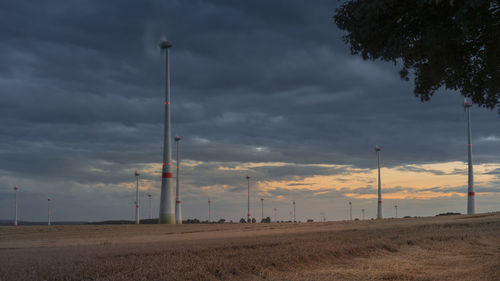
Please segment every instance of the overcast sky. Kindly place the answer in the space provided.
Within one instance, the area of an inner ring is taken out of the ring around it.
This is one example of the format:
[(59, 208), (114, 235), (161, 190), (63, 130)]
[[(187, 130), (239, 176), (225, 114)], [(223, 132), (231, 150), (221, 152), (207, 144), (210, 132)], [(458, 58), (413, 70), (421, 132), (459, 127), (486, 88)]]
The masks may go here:
[[(47, 197), (53, 198), (53, 220), (79, 220), (132, 219), (134, 215), (135, 186), (134, 171), (141, 171), (141, 214), (147, 218), (147, 193), (153, 194), (153, 215), (158, 215), (161, 174), (164, 104), (163, 59), (157, 45), (163, 35), (171, 41), (171, 74), (173, 135), (182, 135), (182, 190), (184, 218), (207, 219), (208, 197), (213, 201), (214, 217), (238, 220), (246, 215), (246, 174), (252, 177), (252, 214), (260, 220), (260, 198), (264, 197), (265, 215), (274, 218), (271, 209), (277, 207), (278, 219), (289, 219), (293, 200), (297, 201), (297, 219), (319, 219), (322, 211), (328, 220), (347, 219), (348, 201), (352, 201), (355, 216), (359, 217), (364, 207), (367, 218), (376, 216), (376, 163), (375, 144), (381, 145), (382, 179), (385, 217), (394, 216), (394, 203), (399, 204), (399, 215), (424, 216), (450, 211), (464, 213), (466, 209), (467, 175), (466, 118), (459, 93), (442, 90), (429, 102), (421, 103), (413, 94), (413, 83), (399, 80), (398, 66), (391, 63), (366, 61), (351, 55), (332, 19), (339, 1), (229, 1), (3, 1), (0, 5), (0, 205), (0, 219), (11, 219), (14, 214), (14, 185), (19, 186), (19, 212), (21, 220), (45, 220)], [(500, 121), (498, 112), (472, 107), (477, 212), (500, 211)]]

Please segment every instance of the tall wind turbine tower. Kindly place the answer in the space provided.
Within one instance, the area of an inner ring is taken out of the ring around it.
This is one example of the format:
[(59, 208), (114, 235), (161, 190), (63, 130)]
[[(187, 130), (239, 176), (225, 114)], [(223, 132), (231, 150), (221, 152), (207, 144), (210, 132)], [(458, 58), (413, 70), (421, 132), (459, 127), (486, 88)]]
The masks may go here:
[(150, 194), (148, 194), (149, 202), (149, 219), (152, 219), (152, 195)]
[(250, 203), (250, 177), (248, 174), (246, 177), (248, 184), (248, 193), (247, 200), (248, 198), (247, 207), (247, 222), (249, 223), (251, 222)]
[(475, 193), (474, 180), (473, 171), (472, 154), (471, 131), (471, 121), (470, 112), (472, 104), (471, 101), (466, 98), (464, 101), (464, 108), (467, 112), (468, 122), (468, 193), (467, 210), (467, 214), (475, 214)]
[(175, 139), (176, 145), (176, 164), (177, 162), (176, 169), (176, 203), (175, 207), (176, 223), (178, 224), (182, 224), (181, 202), (181, 196), (179, 184), (180, 174), (180, 143), (181, 137), (176, 135)]
[(49, 223), (47, 223), (49, 227), (51, 224), (51, 210), (50, 206), (51, 198), (48, 198), (47, 212), (48, 216), (48, 220), (47, 222)]
[(261, 215), (262, 219), (261, 217), (261, 222), (263, 221), (264, 217), (264, 208), (263, 201), (264, 203), (264, 198), (261, 197), (261, 208), (262, 212)]
[(293, 221), (295, 224), (296, 220), (296, 203), (294, 199), (293, 204)]
[(277, 208), (274, 208), (274, 221), (277, 222)]
[(353, 202), (349, 201), (349, 208), (350, 220), (352, 220), (352, 203)]
[(381, 147), (378, 145), (376, 145), (375, 150), (376, 150), (378, 167), (378, 196), (377, 215), (377, 219), (381, 219), (383, 218), (382, 209), (382, 201), (381, 184), (380, 165), (380, 155)]
[(398, 207), (397, 202), (394, 206), (395, 210), (395, 218), (398, 218), (398, 212), (397, 214)]
[(139, 212), (139, 178), (140, 174), (136, 171), (135, 170), (136, 184), (136, 192), (135, 209), (135, 223), (138, 224), (140, 223)]
[(17, 226), (18, 224), (18, 205), (17, 192), (19, 188), (17, 186), (13, 186), (15, 187), (13, 188), (15, 193), (15, 213), (14, 226)]
[(208, 200), (208, 208), (209, 206), (208, 212), (209, 210), (208, 215), (208, 220), (210, 224), (211, 221), (211, 204), (212, 202), (209, 198)]
[(160, 202), (159, 224), (175, 224), (174, 200), (174, 191), (172, 187), (172, 177), (173, 179), (171, 160), (171, 115), (170, 92), (170, 74), (169, 55), (169, 51), (172, 46), (171, 42), (167, 40), (162, 40), (159, 45), (162, 51), (165, 51), (166, 55), (166, 72), (165, 103), (164, 101), (165, 109), (164, 138), (163, 154), (162, 173), (161, 195)]
[(366, 219), (365, 218), (365, 209), (360, 210), (362, 211), (362, 220)]

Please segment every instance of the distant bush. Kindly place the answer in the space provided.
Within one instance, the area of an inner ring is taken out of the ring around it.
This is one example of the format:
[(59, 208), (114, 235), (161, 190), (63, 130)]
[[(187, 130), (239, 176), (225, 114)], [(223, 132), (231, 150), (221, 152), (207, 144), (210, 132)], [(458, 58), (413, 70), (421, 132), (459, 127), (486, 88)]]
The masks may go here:
[(134, 224), (135, 222), (136, 221), (120, 220), (108, 220), (108, 221), (90, 222), (87, 224), (96, 225), (106, 225), (106, 224), (110, 225), (123, 224)]
[(271, 222), (271, 218), (269, 217), (263, 219), (262, 218), (261, 223), (270, 223)]
[(461, 213), (458, 213), (449, 212), (445, 213), (442, 213), (435, 216), (446, 216), (457, 215), (461, 215)]
[(196, 219), (188, 219), (182, 223), (189, 224), (197, 224), (201, 223), (200, 220), (199, 220), (195, 218)]

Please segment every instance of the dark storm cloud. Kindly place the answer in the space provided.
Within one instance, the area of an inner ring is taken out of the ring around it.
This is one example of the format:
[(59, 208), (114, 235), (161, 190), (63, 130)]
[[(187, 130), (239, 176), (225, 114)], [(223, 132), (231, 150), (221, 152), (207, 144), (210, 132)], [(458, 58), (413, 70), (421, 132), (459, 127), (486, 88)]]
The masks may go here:
[[(339, 191), (343, 193), (363, 194), (376, 194), (377, 192), (377, 188), (375, 187), (363, 187), (361, 188), (341, 188)], [(412, 189), (401, 187), (394, 187), (392, 188), (383, 188), (383, 193), (395, 193), (403, 191), (407, 191), (412, 190)]]
[(486, 174), (499, 175), (500, 177), (500, 168), (496, 168), (498, 169), (495, 169), (491, 171), (484, 173)]
[[(233, 169), (242, 163), (234, 162), (207, 162), (197, 165), (183, 166), (182, 170), (183, 174), (190, 175), (198, 175), (195, 177), (188, 177), (182, 181), (194, 187), (204, 186), (221, 185), (228, 186), (223, 191), (232, 192), (240, 192), (247, 189), (246, 174), (251, 175), (252, 190), (255, 186), (256, 190), (261, 190), (263, 184), (275, 181), (286, 181), (290, 180), (299, 181), (305, 178), (317, 175), (331, 175), (348, 173), (347, 167), (332, 167), (292, 164), (280, 164), (280, 166), (265, 166), (253, 167), (246, 170), (241, 168)], [(306, 184), (294, 183), (287, 183), (288, 186), (310, 186), (310, 183)]]
[[(433, 192), (437, 192), (445, 194), (446, 193), (463, 193), (465, 189), (465, 186), (449, 187), (444, 187), (438, 186), (426, 188), (413, 188), (400, 186), (390, 187), (391, 188), (383, 187), (383, 194), (404, 192), (406, 193), (413, 194), (411, 193), (417, 194), (421, 192), (426, 192), (428, 191)], [(343, 188), (338, 191), (344, 193), (349, 193), (365, 195), (366, 194), (377, 194), (377, 187), (363, 187), (361, 188)], [(496, 190), (498, 189), (487, 187), (483, 187), (479, 189), (482, 192), (498, 192), (491, 190)]]
[[(425, 189), (421, 190), (424, 191), (434, 191), (444, 193), (463, 193), (465, 189), (466, 191), (467, 186), (459, 186), (455, 187), (448, 187), (444, 188), (440, 187)], [(495, 193), (500, 192), (500, 189), (497, 187), (486, 186), (482, 186), (482, 183), (478, 182), (480, 183), (476, 183), (475, 188), (475, 192), (480, 194), (481, 193), (485, 193), (490, 192)], [(491, 182), (494, 184), (498, 184), (499, 183)]]
[[(405, 166), (398, 167), (397, 170), (400, 171), (404, 171), (420, 173), (430, 173), (436, 175), (444, 175), (448, 174), (440, 170), (432, 169), (427, 169), (419, 167), (404, 165)], [(454, 173), (448, 173), (451, 174), (456, 174)]]
[(344, 166), (340, 167), (335, 167), (315, 166), (295, 164), (287, 164), (289, 165), (277, 166), (265, 166), (251, 169), (259, 175), (259, 179), (268, 180), (295, 180), (316, 175), (333, 175), (345, 173), (348, 173), (348, 168)]
[(328, 198), (345, 197), (341, 192), (331, 189), (320, 189), (318, 190), (314, 189), (303, 188), (285, 189), (281, 188), (277, 188), (269, 191), (272, 197), (282, 196), (288, 199), (312, 199), (320, 197), (323, 198)]
[[(153, 106), (161, 103), (161, 80), (151, 78), (161, 76), (158, 52), (152, 59), (150, 50), (144, 50), (144, 40), (149, 39), (152, 46), (163, 31), (175, 40), (172, 55), (174, 101), (178, 101), (181, 110), (174, 109), (174, 120), (184, 135), (200, 135), (212, 141), (214, 149), (205, 144), (186, 151), (188, 158), (204, 160), (210, 159), (252, 161), (269, 161), (280, 159), (292, 162), (330, 162), (348, 164), (367, 165), (367, 146), (379, 139), (395, 149), (386, 163), (401, 162), (397, 143), (376, 136), (386, 134), (383, 123), (390, 126), (390, 132), (398, 142), (408, 143), (407, 119), (401, 120), (408, 108), (385, 113), (375, 106), (393, 105), (413, 98), (401, 92), (402, 99), (383, 92), (389, 87), (406, 92), (409, 85), (399, 82), (392, 66), (364, 62), (348, 55), (330, 18), (335, 4), (324, 3), (306, 7), (299, 2), (277, 3), (257, 2), (243, 5), (230, 2), (201, 2), (175, 3), (163, 6), (150, 1), (142, 5), (126, 2), (116, 5), (93, 2), (79, 5), (79, 12), (74, 12), (62, 2), (57, 9), (33, 6), (11, 8), (20, 15), (7, 33), (6, 47), (19, 53), (21, 58), (10, 60), (10, 72), (25, 75), (25, 82), (35, 78), (39, 83), (21, 83), (11, 86), (25, 94), (9, 102), (15, 105), (4, 113), (7, 117), (30, 121), (32, 127), (44, 123), (103, 123), (148, 124), (161, 122), (162, 108)], [(268, 153), (257, 154), (250, 151), (239, 153), (238, 148), (220, 149), (227, 144), (269, 146)], [(433, 153), (426, 153), (428, 160), (409, 149), (404, 153), (418, 161), (437, 161)], [(33, 29), (19, 21), (28, 17), (41, 24)], [(191, 17), (179, 17), (178, 13), (187, 10)], [(161, 132), (150, 130), (156, 139), (161, 138)], [(34, 46), (19, 43), (29, 40), (37, 42)], [(67, 133), (66, 138), (79, 137)], [(374, 122), (374, 113), (380, 122)], [(48, 14), (37, 15), (40, 10)]]
[[(183, 158), (206, 163), (183, 170), (185, 182), (196, 193), (203, 186), (226, 184), (226, 191), (240, 192), (245, 186), (245, 171), (221, 171), (220, 164), (237, 166), (245, 162), (287, 162), (293, 164), (282, 167), (266, 167), (249, 169), (260, 181), (299, 179), (309, 176), (345, 173), (346, 170), (303, 165), (320, 163), (353, 165), (358, 168), (375, 168), (376, 162), (373, 145), (382, 144), (382, 164), (388, 166), (466, 160), (465, 115), (460, 107), (461, 99), (455, 94), (440, 93), (429, 103), (421, 104), (412, 94), (412, 85), (399, 80), (397, 70), (392, 64), (364, 61), (350, 55), (332, 18), (337, 1), (316, 1), (312, 3), (301, 1), (124, 1), (116, 2), (90, 1), (13, 2), (5, 1), (0, 4), (0, 175), (9, 187), (22, 179), (31, 179), (25, 184), (39, 186), (34, 192), (44, 193), (56, 186), (64, 186), (77, 194), (101, 185), (112, 185), (115, 193), (120, 184), (126, 184), (135, 169), (145, 169), (150, 163), (160, 163), (163, 121), (163, 62), (156, 44), (164, 34), (174, 43), (171, 53), (173, 117), (173, 133), (183, 136)], [(496, 113), (473, 108), (473, 136), (479, 140), (474, 147), (475, 162), (498, 162), (500, 138)], [(144, 174), (145, 179), (159, 181), (154, 176)]]

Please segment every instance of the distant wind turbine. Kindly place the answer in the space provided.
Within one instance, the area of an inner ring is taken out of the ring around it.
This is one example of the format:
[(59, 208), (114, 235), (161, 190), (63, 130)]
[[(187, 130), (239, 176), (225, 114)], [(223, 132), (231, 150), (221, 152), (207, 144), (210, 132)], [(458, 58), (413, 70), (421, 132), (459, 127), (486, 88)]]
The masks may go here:
[(250, 223), (251, 221), (250, 204), (250, 177), (248, 174), (246, 177), (248, 185), (247, 194), (248, 194), (247, 199), (247, 222)]
[(16, 186), (14, 186), (15, 200), (15, 213), (14, 226), (17, 226), (18, 224), (18, 203), (17, 192), (19, 188)]
[(353, 202), (349, 201), (349, 208), (350, 220), (352, 220), (352, 203)]
[(135, 222), (136, 224), (140, 224), (139, 211), (139, 176), (140, 176), (139, 172), (135, 171), (136, 183), (136, 192), (135, 209)]
[(47, 212), (48, 214), (48, 223), (47, 223), (49, 227), (51, 224), (51, 203), (50, 205), (51, 201), (51, 198), (48, 198)]
[(380, 166), (380, 155), (381, 147), (378, 145), (376, 145), (375, 150), (376, 150), (378, 167), (378, 196), (377, 215), (377, 219), (381, 219), (383, 218), (382, 209), (382, 198), (381, 185)]
[(468, 193), (467, 210), (467, 214), (475, 214), (475, 193), (474, 180), (473, 169), (472, 154), (471, 131), (471, 116), (470, 112), (472, 104), (472, 102), (466, 98), (464, 101), (464, 108), (467, 112), (468, 122)]
[(212, 202), (209, 198), (208, 200), (208, 208), (209, 206), (208, 213), (208, 220), (210, 224), (211, 221), (211, 204)]
[(181, 195), (179, 183), (180, 181), (180, 143), (181, 137), (176, 135), (175, 139), (177, 151), (176, 156), (176, 163), (177, 161), (176, 169), (177, 173), (176, 174), (176, 203), (175, 207), (176, 223), (178, 224), (182, 224), (182, 216)]

